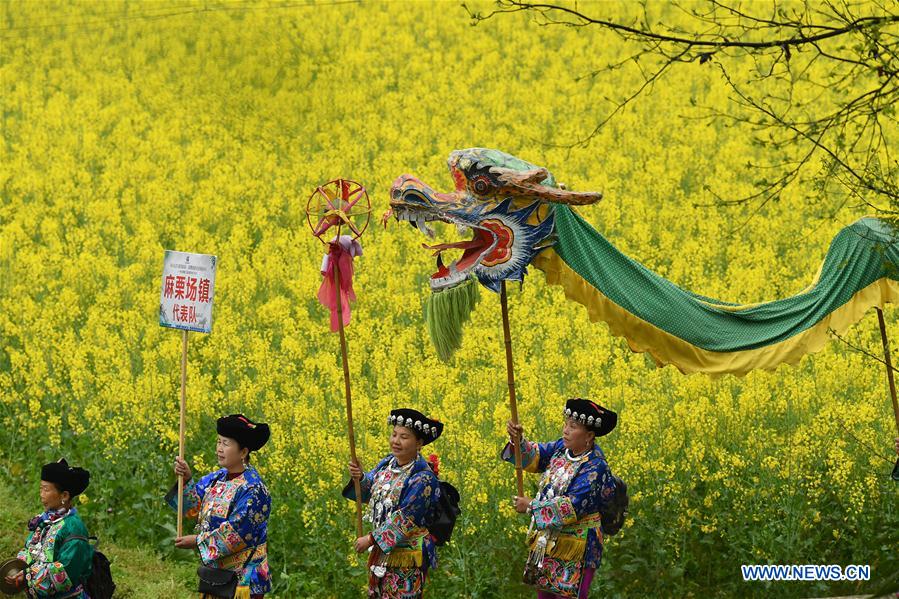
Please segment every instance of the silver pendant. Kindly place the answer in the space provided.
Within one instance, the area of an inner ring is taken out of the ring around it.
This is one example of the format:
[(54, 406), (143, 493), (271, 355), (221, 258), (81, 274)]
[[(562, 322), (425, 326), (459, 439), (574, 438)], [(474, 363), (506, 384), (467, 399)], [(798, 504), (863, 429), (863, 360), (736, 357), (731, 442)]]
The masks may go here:
[(543, 568), (543, 562), (547, 547), (547, 539), (545, 535), (541, 535), (538, 539), (537, 543), (535, 547), (535, 561), (538, 568)]
[(378, 578), (382, 578), (385, 576), (387, 569), (384, 565), (378, 565), (376, 566), (371, 566), (371, 570), (374, 575)]

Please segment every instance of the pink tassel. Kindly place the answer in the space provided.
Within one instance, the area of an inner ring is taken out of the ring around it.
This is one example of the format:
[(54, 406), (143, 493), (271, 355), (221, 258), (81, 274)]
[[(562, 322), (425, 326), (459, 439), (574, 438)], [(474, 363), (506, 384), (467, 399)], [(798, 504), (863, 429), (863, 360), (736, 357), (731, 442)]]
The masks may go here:
[(339, 328), (337, 301), (337, 292), (335, 288), (334, 273), (335, 264), (339, 270), (340, 286), (340, 296), (343, 325), (347, 326), (351, 319), (351, 311), (350, 302), (357, 300), (353, 287), (353, 258), (362, 254), (362, 248), (358, 241), (347, 235), (341, 235), (339, 242), (335, 236), (329, 243), (329, 252), (323, 258), (321, 269), (323, 280), (318, 293), (318, 298), (321, 304), (330, 310), (331, 331), (336, 332)]

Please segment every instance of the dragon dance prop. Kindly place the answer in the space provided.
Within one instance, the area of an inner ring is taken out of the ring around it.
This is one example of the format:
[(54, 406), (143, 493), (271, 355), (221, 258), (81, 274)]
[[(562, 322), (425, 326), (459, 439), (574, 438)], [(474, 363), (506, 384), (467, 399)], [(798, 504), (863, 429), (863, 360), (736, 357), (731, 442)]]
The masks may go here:
[[(349, 452), (352, 462), (358, 464), (356, 452), (352, 410), (351, 388), (345, 327), (350, 322), (351, 312), (350, 302), (355, 301), (355, 294), (352, 283), (354, 258), (363, 254), (359, 239), (368, 226), (371, 210), (370, 200), (366, 190), (360, 183), (346, 179), (336, 179), (316, 188), (307, 201), (306, 211), (307, 221), (313, 235), (328, 246), (328, 251), (324, 257), (320, 268), (323, 278), (318, 294), (319, 301), (330, 311), (330, 331), (339, 333), (344, 381)], [(356, 537), (362, 536), (362, 519), (361, 488), (359, 480), (354, 480), (356, 503)], [(333, 235), (328, 242), (323, 237), (332, 230)], [(342, 230), (348, 231), (352, 234), (341, 235)]]
[[(410, 174), (399, 176), (391, 187), (390, 212), (397, 220), (410, 222), (428, 236), (434, 236), (428, 221), (451, 223), (461, 231), (474, 231), (471, 241), (425, 246), (437, 253), (437, 271), (429, 278), (432, 297), (448, 294), (442, 303), (456, 303), (457, 309), (442, 309), (456, 318), (444, 327), (429, 327), (440, 357), (446, 361), (460, 342), (471, 291), (458, 291), (476, 282), (501, 295), (505, 323), (505, 281), (522, 281), (530, 264), (543, 271), (549, 284), (561, 286), (567, 297), (586, 306), (591, 321), (605, 321), (613, 335), (623, 337), (633, 351), (648, 353), (659, 366), (671, 364), (684, 373), (731, 374), (742, 375), (756, 369), (772, 370), (784, 363), (795, 365), (805, 355), (819, 350), (828, 342), (830, 329), (841, 334), (873, 307), (878, 311), (887, 362), (889, 355), (881, 309), (888, 303), (899, 301), (899, 235), (891, 225), (874, 217), (863, 218), (841, 230), (833, 240), (817, 275), (809, 286), (797, 295), (774, 301), (743, 305), (714, 299), (684, 290), (622, 253), (575, 211), (574, 206), (593, 204), (601, 199), (601, 193), (567, 191), (548, 170), (497, 150), (474, 148), (451, 152), (448, 163), (455, 190), (443, 194)], [(513, 380), (507, 325), (505, 329), (513, 421), (515, 417)], [(446, 266), (440, 254), (450, 249), (463, 250), (461, 258)], [(899, 431), (899, 410), (892, 381), (892, 367), (888, 367), (896, 424)]]

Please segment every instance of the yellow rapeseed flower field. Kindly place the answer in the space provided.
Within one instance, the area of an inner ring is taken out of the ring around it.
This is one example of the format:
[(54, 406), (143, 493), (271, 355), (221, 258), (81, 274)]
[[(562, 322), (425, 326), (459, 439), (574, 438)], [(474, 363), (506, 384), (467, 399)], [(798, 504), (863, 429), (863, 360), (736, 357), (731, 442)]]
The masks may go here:
[[(214, 467), (215, 417), (238, 411), (272, 423), (272, 441), (255, 459), (274, 497), (270, 547), (277, 596), (356, 597), (364, 594), (364, 564), (351, 550), (353, 506), (340, 497), (348, 461), (339, 344), (316, 297), (323, 246), (308, 233), (302, 209), (314, 186), (341, 175), (365, 183), (379, 216), (393, 178), (406, 171), (449, 189), (445, 158), (456, 147), (496, 147), (546, 167), (575, 190), (603, 190), (605, 200), (580, 212), (622, 250), (686, 289), (743, 303), (795, 294), (810, 282), (834, 233), (866, 211), (817, 196), (813, 182), (801, 182), (752, 216), (757, 206), (719, 207), (705, 188), (736, 198), (754, 189), (747, 160), (773, 150), (752, 145), (741, 129), (689, 118), (692, 105), (726, 107), (727, 91), (715, 70), (695, 65), (680, 70), (611, 121), (588, 147), (565, 150), (542, 142), (566, 142), (590, 131), (620, 93), (638, 82), (624, 71), (615, 89), (585, 74), (624, 55), (623, 44), (590, 29), (538, 27), (520, 13), (473, 26), (458, 2), (260, 3), (174, 0), (170, 2), (5, 2), (0, 5), (0, 106), (2, 113), (0, 232), (0, 472), (25, 493), (34, 493), (38, 464), (64, 454), (94, 472), (84, 519), (117, 541), (151, 545), (168, 554), (175, 520), (162, 504), (177, 446), (180, 333), (157, 326), (162, 251), (172, 249), (218, 255), (213, 333), (191, 334), (188, 380), (188, 456), (197, 471)], [(523, 286), (509, 287), (520, 417), (530, 438), (557, 438), (564, 398), (588, 396), (620, 412), (620, 427), (601, 443), (613, 470), (627, 481), (632, 495), (629, 525), (608, 543), (595, 594), (639, 596), (803, 596), (859, 590), (851, 583), (743, 583), (738, 566), (753, 563), (870, 564), (874, 580), (899, 570), (899, 487), (889, 480), (894, 425), (882, 365), (837, 341), (793, 368), (716, 379), (653, 367), (532, 269)], [(446, 433), (435, 445), (443, 477), (461, 490), (463, 515), (429, 582), (432, 596), (523, 597), (532, 593), (521, 582), (525, 521), (510, 508), (514, 471), (498, 460), (508, 414), (499, 299), (485, 291), (453, 364), (440, 363), (427, 337), (421, 313), (433, 264), (416, 231), (394, 224), (385, 230), (372, 223), (356, 266), (357, 301), (348, 333), (359, 458), (370, 467), (388, 451), (386, 417), (391, 407), (414, 406), (446, 422)], [(848, 334), (853, 344), (880, 351), (879, 333), (873, 312)], [(899, 323), (894, 309), (886, 313), (895, 348), (899, 346)]]

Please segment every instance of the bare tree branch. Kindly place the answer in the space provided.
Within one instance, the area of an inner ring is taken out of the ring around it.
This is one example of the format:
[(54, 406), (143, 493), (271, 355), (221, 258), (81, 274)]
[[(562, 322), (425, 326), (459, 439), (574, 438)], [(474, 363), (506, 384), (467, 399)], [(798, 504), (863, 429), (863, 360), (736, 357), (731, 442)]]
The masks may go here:
[[(860, 353), (886, 366), (887, 365), (886, 361), (864, 348), (859, 347), (851, 343), (838, 334), (832, 329), (828, 329), (828, 332), (834, 337), (846, 345), (855, 352)], [(888, 366), (893, 371), (899, 374), (899, 369), (892, 366)]]
[[(485, 15), (474, 13), (464, 4), (462, 5), (474, 21), (479, 22), (500, 14), (531, 10), (548, 14), (555, 12), (574, 17), (578, 22), (567, 22), (553, 21), (558, 24), (579, 25), (598, 25), (620, 33), (628, 34), (641, 39), (668, 42), (693, 48), (740, 48), (755, 49), (778, 48), (802, 45), (831, 38), (852, 32), (891, 23), (899, 23), (899, 15), (890, 15), (878, 17), (865, 17), (856, 19), (839, 28), (829, 28), (821, 33), (810, 35), (802, 34), (800, 28), (798, 34), (793, 37), (755, 42), (723, 39), (711, 40), (705, 35), (696, 33), (691, 37), (682, 37), (656, 33), (602, 19), (592, 18), (577, 10), (564, 6), (551, 4), (526, 2), (515, 0), (503, 0), (499, 3), (508, 7), (495, 10)], [(796, 24), (785, 24), (784, 27), (792, 27)]]
[[(641, 1), (628, 19), (614, 19), (590, 15), (573, 5), (515, 0), (499, 0), (497, 9), (484, 14), (466, 9), (475, 24), (505, 13), (528, 12), (540, 26), (598, 27), (637, 47), (628, 57), (576, 78), (597, 77), (615, 70), (634, 68), (643, 81), (619, 98), (586, 134), (567, 144), (551, 139), (542, 144), (570, 149), (587, 146), (614, 117), (660, 83), (675, 65), (714, 63), (730, 91), (731, 106), (723, 110), (702, 108), (702, 119), (721, 120), (749, 129), (756, 145), (766, 148), (766, 154), (773, 157), (768, 165), (747, 163), (747, 168), (780, 173), (772, 177), (764, 175), (755, 182), (756, 191), (740, 198), (725, 198), (706, 187), (718, 205), (754, 204), (752, 216), (794, 184), (812, 179), (822, 196), (845, 195), (887, 215), (899, 215), (899, 165), (890, 153), (899, 97), (899, 5), (876, 1), (863, 4), (849, 1), (799, 4), (787, 9), (775, 3), (764, 5), (708, 0), (704, 3), (672, 4), (686, 24), (654, 23), (649, 13), (649, 2)], [(739, 83), (731, 76), (725, 63), (746, 58), (752, 61), (749, 79)], [(605, 10), (603, 4), (589, 6), (592, 12)]]

